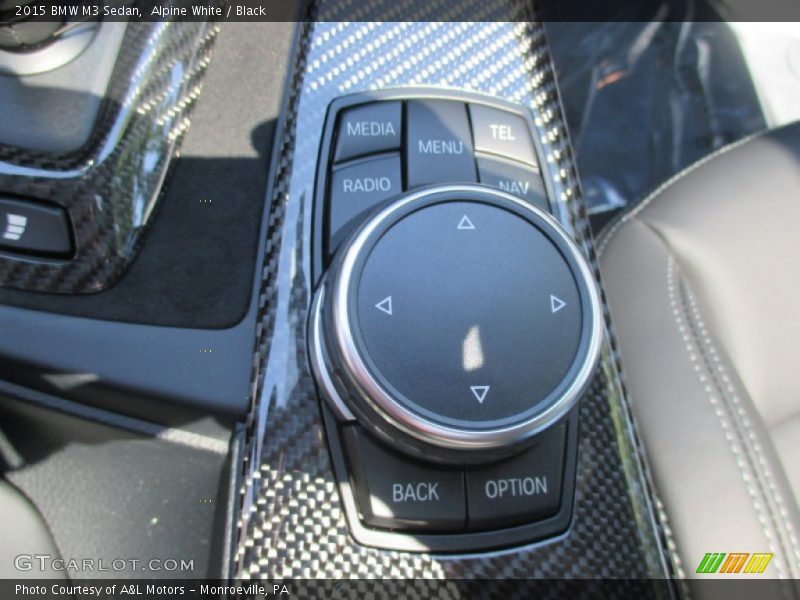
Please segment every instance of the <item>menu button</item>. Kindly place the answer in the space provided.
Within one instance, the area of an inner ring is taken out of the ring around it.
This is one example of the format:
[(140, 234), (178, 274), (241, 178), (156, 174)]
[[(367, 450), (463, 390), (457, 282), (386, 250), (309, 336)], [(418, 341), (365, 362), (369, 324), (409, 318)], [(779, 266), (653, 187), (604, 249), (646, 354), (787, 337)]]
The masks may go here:
[(410, 100), (407, 104), (406, 142), (407, 156), (407, 176), (409, 188), (437, 183), (476, 182), (477, 178), (470, 130), (466, 107), (463, 103), (440, 100)]
[(419, 140), (418, 145), (420, 154), (446, 155), (446, 154), (459, 155), (464, 153), (464, 145), (462, 141), (458, 140)]

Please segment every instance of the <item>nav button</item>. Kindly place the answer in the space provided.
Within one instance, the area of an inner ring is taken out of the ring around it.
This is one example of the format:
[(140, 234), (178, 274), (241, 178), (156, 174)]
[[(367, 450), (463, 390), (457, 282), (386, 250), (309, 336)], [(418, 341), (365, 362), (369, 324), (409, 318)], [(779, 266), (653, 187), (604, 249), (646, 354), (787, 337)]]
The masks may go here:
[(380, 528), (435, 531), (463, 530), (466, 519), (466, 504), (464, 488), (463, 473), (460, 467), (440, 467), (415, 461), (407, 457), (396, 454), (373, 439), (363, 430), (357, 426), (351, 426), (344, 429), (343, 433), (355, 484), (357, 498), (362, 519), (368, 525)]
[(480, 156), (477, 161), (480, 182), (517, 196), (527, 201), (531, 204), (545, 211), (549, 211), (545, 188), (540, 174), (536, 171), (510, 161)]

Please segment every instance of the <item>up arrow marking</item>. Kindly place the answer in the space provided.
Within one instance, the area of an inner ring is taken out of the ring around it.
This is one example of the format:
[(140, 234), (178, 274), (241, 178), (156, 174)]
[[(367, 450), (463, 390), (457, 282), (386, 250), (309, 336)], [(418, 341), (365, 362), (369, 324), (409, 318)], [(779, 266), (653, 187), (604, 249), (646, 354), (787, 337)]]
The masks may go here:
[(462, 230), (474, 230), (475, 228), (474, 224), (470, 220), (467, 215), (463, 215), (463, 216), (458, 225), (457, 229)]
[(550, 298), (551, 304), (551, 310), (553, 314), (559, 311), (566, 306), (566, 302), (555, 296), (551, 294)]
[(478, 401), (478, 402), (482, 404), (491, 386), (471, 386), (470, 388), (472, 392)]
[(375, 303), (375, 307), (382, 311), (391, 316), (392, 314), (392, 298), (393, 297), (389, 296), (384, 299), (376, 304)]

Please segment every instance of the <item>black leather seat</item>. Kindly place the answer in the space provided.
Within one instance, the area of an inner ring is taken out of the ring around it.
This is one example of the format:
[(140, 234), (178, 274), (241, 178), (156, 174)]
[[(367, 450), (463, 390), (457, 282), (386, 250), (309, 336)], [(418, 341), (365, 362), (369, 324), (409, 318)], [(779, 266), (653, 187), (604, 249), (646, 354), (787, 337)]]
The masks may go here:
[[(684, 575), (693, 577), (706, 552), (762, 552), (775, 554), (764, 575), (777, 578), (800, 578), (800, 277), (800, 125), (792, 125), (724, 149), (674, 177), (609, 229), (598, 243), (602, 272), (635, 415), (638, 420), (657, 491), (662, 500)], [(800, 597), (795, 587), (787, 597)]]
[[(52, 570), (50, 561), (60, 556), (46, 524), (33, 504), (14, 487), (5, 480), (0, 478), (0, 543), (0, 579), (15, 579), (66, 578), (64, 570)], [(37, 556), (48, 556), (45, 563), (40, 562)], [(45, 569), (39, 568), (44, 563)]]

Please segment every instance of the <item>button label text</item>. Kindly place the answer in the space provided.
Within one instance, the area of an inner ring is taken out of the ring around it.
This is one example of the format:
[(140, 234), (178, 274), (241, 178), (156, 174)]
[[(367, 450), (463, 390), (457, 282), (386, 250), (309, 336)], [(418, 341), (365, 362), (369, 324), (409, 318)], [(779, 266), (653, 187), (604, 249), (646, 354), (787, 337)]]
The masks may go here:
[(418, 144), (419, 154), (425, 154), (442, 155), (446, 154), (457, 155), (463, 154), (464, 150), (463, 143), (461, 140), (440, 140), (436, 139), (432, 140), (419, 140)]
[(492, 499), (501, 499), (507, 496), (513, 497), (524, 496), (534, 496), (548, 493), (547, 476), (543, 477), (531, 477), (488, 480), (485, 485), (485, 493), (487, 498)]
[(392, 487), (392, 499), (394, 503), (415, 502), (426, 502), (439, 501), (440, 499), (438, 492), (438, 482), (420, 482), (418, 483), (394, 483)]
[(368, 193), (378, 191), (389, 192), (392, 187), (391, 180), (387, 177), (373, 178), (375, 177), (363, 177), (365, 178), (347, 179), (343, 179), (343, 191), (346, 193), (359, 193), (357, 192)]
[(374, 137), (387, 136), (394, 136), (396, 132), (391, 121), (358, 121), (356, 122), (348, 122), (346, 131), (348, 136)]

